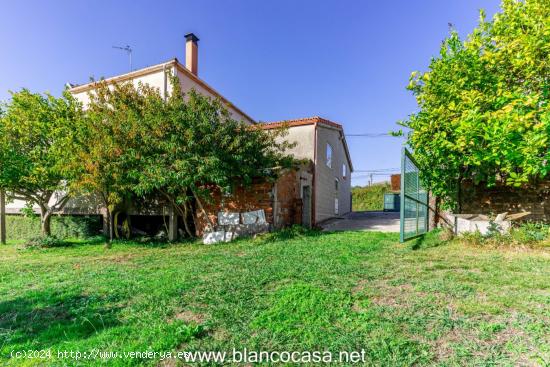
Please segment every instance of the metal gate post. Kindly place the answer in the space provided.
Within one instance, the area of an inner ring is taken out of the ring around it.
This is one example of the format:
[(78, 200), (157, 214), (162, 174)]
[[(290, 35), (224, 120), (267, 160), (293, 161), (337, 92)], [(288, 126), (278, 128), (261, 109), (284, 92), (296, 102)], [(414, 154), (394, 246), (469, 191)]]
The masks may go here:
[(405, 162), (405, 152), (406, 152), (405, 148), (402, 148), (401, 162), (400, 193), (400, 242), (403, 243), (405, 239), (404, 238), (405, 222), (404, 224), (405, 218)]

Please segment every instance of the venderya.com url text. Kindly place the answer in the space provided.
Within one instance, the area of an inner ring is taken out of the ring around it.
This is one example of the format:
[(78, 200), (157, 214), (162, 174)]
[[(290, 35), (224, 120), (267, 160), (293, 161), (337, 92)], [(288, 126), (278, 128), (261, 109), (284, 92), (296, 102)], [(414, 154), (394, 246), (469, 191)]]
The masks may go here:
[(245, 348), (241, 350), (234, 349), (230, 352), (220, 351), (180, 351), (176, 352), (168, 351), (164, 352), (152, 351), (107, 351), (96, 349), (88, 351), (80, 351), (68, 350), (62, 351), (42, 350), (31, 350), (11, 351), (10, 357), (16, 359), (42, 359), (73, 360), (77, 361), (92, 360), (132, 359), (149, 360), (161, 360), (176, 359), (191, 363), (291, 363), (295, 364), (306, 363), (364, 363), (366, 358), (366, 351), (363, 349), (359, 351), (341, 351), (337, 352), (325, 351), (263, 351), (249, 350)]

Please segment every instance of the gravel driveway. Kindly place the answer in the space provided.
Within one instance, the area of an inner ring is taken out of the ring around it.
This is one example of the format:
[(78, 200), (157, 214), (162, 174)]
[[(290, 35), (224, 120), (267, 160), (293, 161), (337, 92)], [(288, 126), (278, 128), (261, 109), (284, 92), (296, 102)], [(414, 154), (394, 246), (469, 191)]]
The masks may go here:
[(383, 212), (365, 211), (363, 212), (351, 212), (339, 218), (331, 219), (321, 224), (323, 231), (339, 231), (356, 230), (369, 231), (392, 232), (399, 232), (400, 228), (400, 216), (399, 212)]

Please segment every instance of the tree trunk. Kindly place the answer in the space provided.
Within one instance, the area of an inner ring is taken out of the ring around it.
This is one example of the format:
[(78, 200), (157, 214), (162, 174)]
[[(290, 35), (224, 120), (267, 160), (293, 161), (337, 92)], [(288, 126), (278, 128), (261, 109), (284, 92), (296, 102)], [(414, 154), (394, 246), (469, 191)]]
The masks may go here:
[(184, 210), (184, 214), (183, 219), (184, 225), (186, 232), (189, 236), (191, 239), (193, 236), (193, 235), (189, 227), (188, 221), (188, 217), (189, 213), (188, 205), (185, 201), (183, 204)]
[(191, 189), (192, 194), (194, 197), (200, 209), (208, 223), (211, 230), (214, 230), (214, 224), (206, 212), (200, 200), (193, 190)]
[(42, 236), (51, 236), (51, 213), (47, 210), (45, 210), (41, 209), (41, 232)]
[(108, 241), (109, 245), (113, 240), (113, 234), (114, 236), (113, 229), (113, 217), (111, 211), (107, 208), (108, 227), (109, 231)]

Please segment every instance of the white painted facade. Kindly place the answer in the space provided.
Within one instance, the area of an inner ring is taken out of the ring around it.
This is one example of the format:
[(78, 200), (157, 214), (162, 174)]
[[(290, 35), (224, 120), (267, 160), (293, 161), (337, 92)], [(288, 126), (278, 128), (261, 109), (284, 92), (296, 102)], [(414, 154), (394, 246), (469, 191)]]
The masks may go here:
[[(311, 184), (314, 198), (313, 203), (314, 223), (318, 223), (331, 218), (343, 215), (351, 211), (351, 173), (353, 169), (342, 128), (338, 125), (323, 123), (320, 118), (309, 118), (309, 119), (290, 121), (288, 125), (288, 134), (281, 138), (296, 145), (286, 152), (298, 159), (306, 159), (314, 164), (313, 177), (302, 181), (302, 186)], [(332, 149), (330, 168), (327, 164), (327, 143)], [(301, 121), (311, 121), (304, 123)]]
[[(225, 105), (233, 119), (251, 124), (255, 123), (254, 120), (235, 106), (213, 88), (185, 68), (176, 58), (171, 61), (117, 76), (105, 79), (106, 83), (110, 84), (131, 82), (136, 86), (140, 83), (145, 84), (157, 89), (162, 96), (166, 96), (170, 94), (172, 89), (170, 79), (171, 74), (177, 76), (180, 83), (180, 87), (183, 94), (187, 93), (193, 89), (203, 95), (216, 99), (220, 99)], [(73, 87), (70, 91), (85, 107), (89, 102), (89, 93), (93, 93), (94, 83), (85, 84)]]

